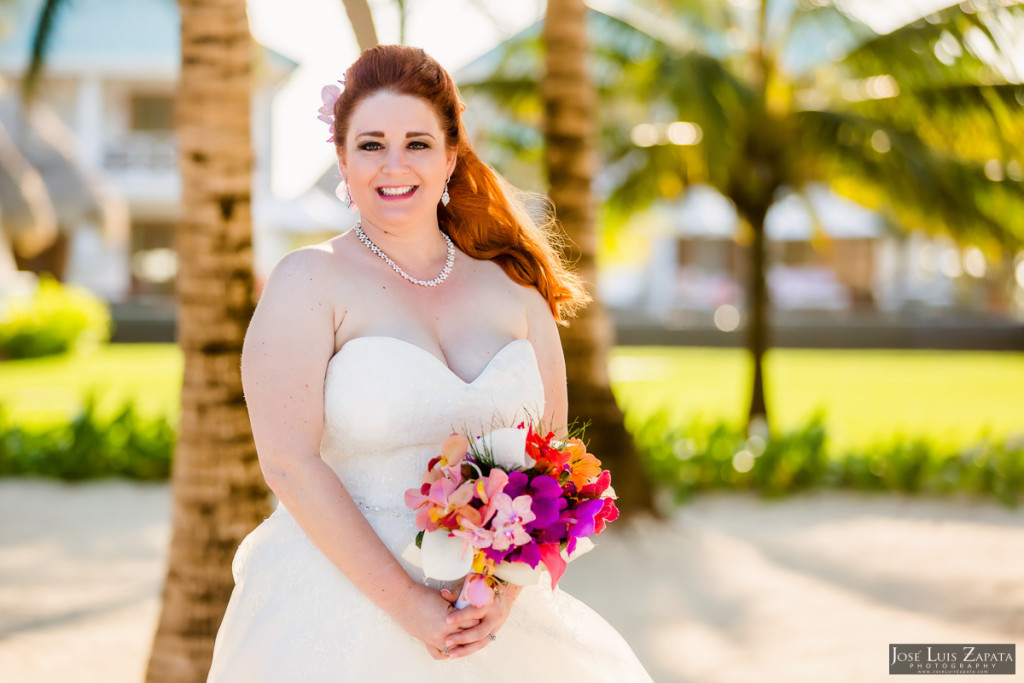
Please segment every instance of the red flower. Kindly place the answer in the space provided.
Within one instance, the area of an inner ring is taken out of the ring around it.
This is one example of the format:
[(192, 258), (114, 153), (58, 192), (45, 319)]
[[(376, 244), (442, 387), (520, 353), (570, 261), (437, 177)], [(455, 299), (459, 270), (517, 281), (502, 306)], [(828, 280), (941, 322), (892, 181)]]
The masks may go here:
[(580, 490), (580, 496), (584, 498), (594, 498), (599, 497), (610, 487), (611, 476), (609, 471), (605, 470), (600, 474), (596, 480), (591, 483), (584, 486)]
[(619, 516), (619, 511), (612, 498), (604, 498), (604, 504), (601, 510), (595, 515), (594, 522), (594, 534), (600, 534), (605, 529), (606, 523), (616, 520)]
[(536, 463), (538, 469), (551, 473), (557, 477), (568, 463), (572, 455), (571, 451), (560, 451), (552, 446), (551, 442), (554, 437), (554, 432), (548, 432), (544, 437), (534, 431), (531, 424), (526, 441), (526, 452)]

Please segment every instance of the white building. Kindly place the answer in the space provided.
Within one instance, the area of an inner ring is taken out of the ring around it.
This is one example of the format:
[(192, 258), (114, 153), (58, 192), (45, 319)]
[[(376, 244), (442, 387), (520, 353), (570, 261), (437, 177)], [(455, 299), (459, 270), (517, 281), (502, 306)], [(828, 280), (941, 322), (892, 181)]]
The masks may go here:
[[(770, 255), (767, 276), (771, 305), (777, 310), (808, 311), (903, 310), (910, 306), (945, 308), (956, 304), (954, 281), (958, 274), (928, 261), (961, 259), (961, 252), (950, 242), (914, 233), (906, 237), (888, 228), (880, 215), (834, 193), (823, 186), (811, 186), (804, 195), (787, 194), (774, 203), (764, 220)], [(655, 319), (677, 320), (690, 314), (712, 313), (724, 307), (744, 310), (746, 271), (745, 241), (736, 210), (729, 200), (709, 186), (695, 185), (678, 200), (657, 207), (630, 222), (643, 225), (650, 242), (649, 258), (637, 267), (606, 271), (602, 283), (602, 295), (612, 307), (640, 309)]]
[[(104, 188), (126, 208), (126, 228), (117, 227), (117, 211), (107, 212), (100, 221), (74, 220), (58, 225), (65, 244), (65, 279), (84, 284), (111, 301), (167, 300), (172, 294), (176, 266), (172, 235), (180, 214), (181, 183), (176, 164), (173, 109), (180, 60), (178, 4), (170, 0), (74, 0), (58, 16), (39, 94), (42, 116), (49, 114), (66, 128), (63, 147), (69, 162), (94, 184)], [(289, 246), (290, 233), (343, 230), (353, 220), (335, 198), (326, 199), (317, 187), (295, 200), (282, 201), (271, 192), (271, 114), (273, 97), (298, 65), (275, 51), (255, 45), (252, 133), (255, 160), (253, 194), (254, 245), (257, 273), (265, 273)], [(0, 44), (0, 100), (14, 113), (42, 0), (15, 0), (0, 6), (0, 23), (8, 32)]]

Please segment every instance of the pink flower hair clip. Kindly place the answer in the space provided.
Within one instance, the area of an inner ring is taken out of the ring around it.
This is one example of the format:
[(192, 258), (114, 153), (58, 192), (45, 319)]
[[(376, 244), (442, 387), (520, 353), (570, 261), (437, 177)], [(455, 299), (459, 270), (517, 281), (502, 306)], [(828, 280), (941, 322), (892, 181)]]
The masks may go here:
[[(334, 126), (334, 106), (342, 91), (338, 85), (330, 84), (322, 87), (321, 96), (324, 105), (318, 109), (318, 119), (328, 124), (331, 135), (326, 142), (333, 142)], [(343, 85), (342, 80), (338, 83)]]

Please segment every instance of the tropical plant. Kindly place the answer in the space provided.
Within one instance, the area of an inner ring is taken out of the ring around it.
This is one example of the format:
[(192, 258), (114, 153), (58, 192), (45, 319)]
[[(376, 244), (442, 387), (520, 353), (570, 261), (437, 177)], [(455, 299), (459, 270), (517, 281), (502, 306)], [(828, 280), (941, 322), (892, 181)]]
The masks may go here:
[[(172, 533), (161, 615), (147, 672), (147, 681), (202, 681), (206, 678), (216, 633), (233, 587), (231, 560), (242, 538), (270, 513), (269, 495), (259, 467), (243, 396), (239, 367), (243, 337), (254, 308), (252, 261), (251, 204), (252, 148), (250, 138), (252, 43), (244, 0), (181, 0), (181, 73), (176, 105), (179, 164), (182, 177), (182, 214), (176, 235), (179, 269), (176, 279), (178, 338), (185, 360), (180, 431), (171, 474), (175, 499)], [(46, 0), (40, 15), (27, 82), (38, 76), (61, 0)], [(29, 81), (24, 92), (33, 92)]]
[[(634, 3), (602, 3), (591, 19), (595, 41), (593, 74), (601, 93), (603, 176), (608, 214), (621, 216), (659, 201), (675, 199), (692, 183), (709, 183), (733, 201), (745, 226), (743, 241), (749, 244), (746, 343), (754, 362), (749, 420), (767, 419), (762, 360), (768, 345), (767, 255), (764, 219), (771, 204), (785, 192), (801, 192), (814, 182), (827, 182), (838, 192), (888, 214), (895, 225), (952, 235), (959, 241), (979, 245), (991, 255), (1024, 243), (1024, 197), (1022, 159), (1024, 144), (1024, 86), (1015, 47), (1024, 25), (1024, 8), (1019, 0), (967, 0), (881, 35), (831, 0), (645, 0)], [(534, 58), (529, 33), (504, 49), (497, 72), (466, 86), (516, 107), (519, 116), (536, 109), (536, 80), (522, 64)], [(508, 123), (495, 125), (506, 141), (530, 143), (530, 133)]]
[[(586, 5), (582, 0), (549, 0), (544, 21), (545, 68), (541, 88), (544, 105), (545, 160), (549, 185), (549, 196), (568, 241), (566, 249), (569, 260), (575, 264), (582, 278), (592, 286), (596, 281), (594, 202), (591, 188), (595, 167), (596, 96), (587, 71)], [(568, 377), (570, 417), (586, 421), (588, 436), (614, 469), (617, 493), (624, 510), (650, 510), (652, 506), (650, 488), (631, 436), (625, 428), (623, 415), (611, 390), (606, 357), (612, 343), (610, 322), (606, 311), (596, 298), (561, 334)]]
[(827, 433), (824, 416), (819, 412), (787, 431), (775, 434), (751, 432), (726, 421), (695, 420), (683, 424), (661, 412), (632, 424), (651, 477), (658, 483), (659, 494), (674, 503), (687, 500), (697, 493), (719, 490), (751, 490), (770, 497), (823, 488), (869, 491), (889, 491), (929, 495), (968, 495), (996, 499), (1007, 506), (1018, 507), (1024, 487), (1024, 439), (1017, 435), (1001, 439), (984, 438), (969, 447), (955, 447), (921, 438), (897, 436), (888, 441), (851, 449), (837, 447)]
[[(241, 540), (270, 513), (270, 503), (253, 442), (239, 374), (242, 341), (255, 304), (253, 292), (251, 204), (252, 148), (250, 134), (252, 47), (245, 0), (181, 0), (181, 66), (176, 123), (183, 212), (176, 235), (179, 269), (176, 279), (178, 338), (185, 360), (181, 419), (172, 472), (174, 507), (172, 536), (160, 619), (147, 671), (147, 681), (202, 681), (206, 679), (216, 634), (233, 587), (231, 560)], [(30, 98), (45, 62), (46, 48), (65, 0), (44, 0), (35, 36), (32, 57), (23, 90)], [(343, 0), (362, 49), (376, 44), (376, 36), (366, 0)]]
[(176, 431), (166, 416), (149, 417), (141, 415), (132, 402), (125, 402), (111, 414), (102, 414), (97, 408), (97, 396), (91, 393), (84, 398), (81, 410), (67, 422), (42, 426), (26, 426), (11, 418), (6, 406), (0, 403), (0, 476), (43, 476), (75, 481), (100, 477), (122, 477), (136, 480), (157, 481), (164, 480), (169, 476)]

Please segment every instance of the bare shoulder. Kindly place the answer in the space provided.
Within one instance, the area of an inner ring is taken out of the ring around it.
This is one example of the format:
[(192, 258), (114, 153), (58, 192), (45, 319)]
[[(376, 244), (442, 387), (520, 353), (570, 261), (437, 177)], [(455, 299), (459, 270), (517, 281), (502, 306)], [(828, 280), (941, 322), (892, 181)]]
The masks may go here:
[(275, 266), (267, 280), (259, 305), (274, 308), (280, 306), (291, 308), (305, 304), (308, 309), (330, 311), (333, 322), (333, 328), (337, 328), (344, 316), (346, 293), (354, 271), (352, 242), (346, 233), (321, 243), (295, 249), (284, 256)]
[(526, 337), (531, 343), (534, 349), (545, 390), (545, 403), (544, 420), (558, 431), (565, 425), (567, 418), (567, 394), (565, 361), (556, 319), (548, 302), (534, 286), (520, 286), (518, 294), (525, 314), (527, 333)]
[(269, 293), (273, 296), (283, 294), (329, 286), (337, 271), (340, 248), (339, 237), (319, 244), (302, 247), (289, 252), (275, 265), (268, 278), (264, 293)]
[(316, 364), (325, 364), (334, 351), (334, 332), (338, 308), (336, 297), (338, 272), (338, 257), (336, 239), (321, 244), (299, 248), (285, 255), (276, 265), (268, 278), (249, 327), (243, 349), (243, 370), (256, 364), (257, 358), (264, 356), (278, 360), (300, 355)]
[(558, 325), (547, 299), (533, 286), (520, 286), (518, 295), (525, 314), (530, 337), (549, 340), (554, 339), (557, 343), (558, 337)]

